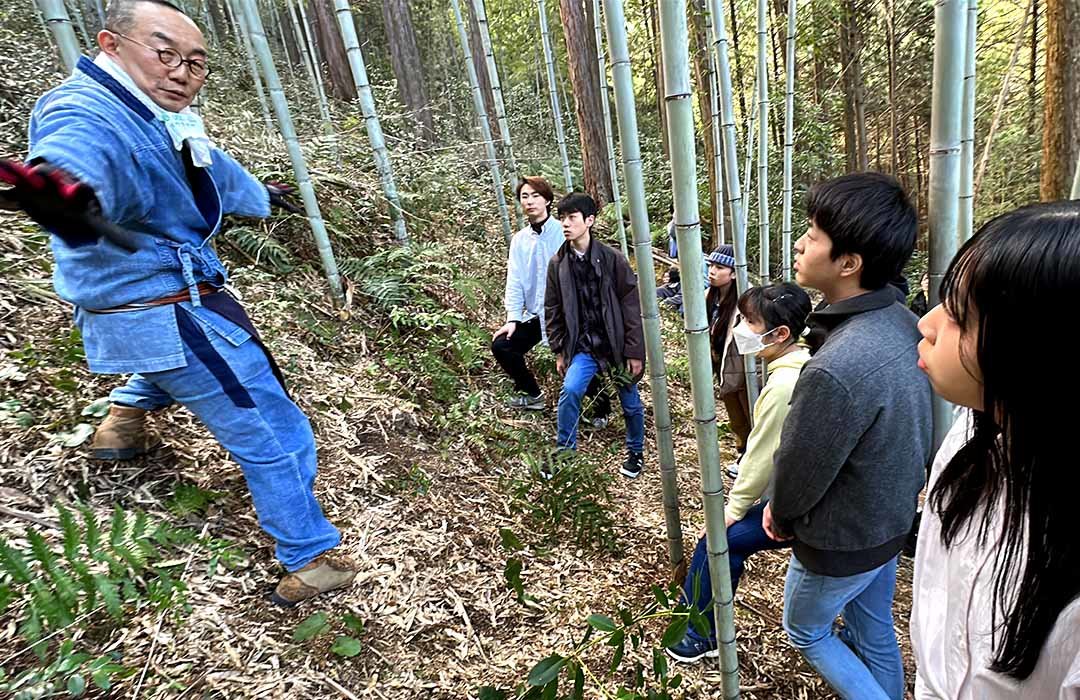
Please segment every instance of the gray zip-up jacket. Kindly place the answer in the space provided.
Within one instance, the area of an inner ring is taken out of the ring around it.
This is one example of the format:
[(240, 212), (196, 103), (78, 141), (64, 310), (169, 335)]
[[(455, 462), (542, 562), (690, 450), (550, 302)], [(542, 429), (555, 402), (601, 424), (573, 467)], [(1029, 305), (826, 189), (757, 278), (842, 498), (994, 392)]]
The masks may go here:
[(823, 345), (807, 363), (794, 390), (779, 449), (775, 454), (774, 490), (771, 511), (780, 531), (795, 536), (794, 553), (806, 568), (821, 575), (844, 576), (870, 571), (898, 554), (911, 527), (931, 454), (931, 392), (929, 382), (917, 365), (917, 344), (921, 338), (915, 316), (896, 300), (895, 292), (888, 287), (836, 303), (810, 315), (809, 322), (829, 330)]

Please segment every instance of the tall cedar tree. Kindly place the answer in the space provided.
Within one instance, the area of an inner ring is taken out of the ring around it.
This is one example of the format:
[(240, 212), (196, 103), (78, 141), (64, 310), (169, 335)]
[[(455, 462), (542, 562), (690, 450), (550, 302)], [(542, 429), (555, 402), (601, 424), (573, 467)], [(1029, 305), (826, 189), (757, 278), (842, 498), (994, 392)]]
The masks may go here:
[(407, 0), (383, 0), (382, 9), (392, 67), (396, 78), (399, 98), (416, 120), (421, 141), (430, 144), (434, 135), (433, 117), (420, 54)]
[(1073, 176), (1080, 150), (1080, 33), (1077, 29), (1080, 18), (1080, 0), (1046, 0), (1046, 64), (1040, 199), (1044, 201), (1063, 199), (1069, 196)]

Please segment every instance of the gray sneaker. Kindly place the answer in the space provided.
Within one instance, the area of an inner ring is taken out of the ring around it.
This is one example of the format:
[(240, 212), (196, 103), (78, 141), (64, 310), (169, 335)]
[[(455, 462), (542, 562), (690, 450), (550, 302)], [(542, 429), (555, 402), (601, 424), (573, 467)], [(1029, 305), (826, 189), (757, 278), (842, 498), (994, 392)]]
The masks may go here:
[(610, 421), (609, 417), (596, 417), (589, 420), (587, 419), (582, 421), (582, 428), (587, 431), (599, 431), (607, 428)]
[(737, 479), (739, 472), (739, 464), (736, 460), (736, 462), (732, 463), (725, 468), (725, 471), (728, 476), (733, 479)]
[(505, 402), (506, 407), (521, 410), (544, 410), (546, 407), (542, 393), (535, 396), (522, 395), (511, 398)]

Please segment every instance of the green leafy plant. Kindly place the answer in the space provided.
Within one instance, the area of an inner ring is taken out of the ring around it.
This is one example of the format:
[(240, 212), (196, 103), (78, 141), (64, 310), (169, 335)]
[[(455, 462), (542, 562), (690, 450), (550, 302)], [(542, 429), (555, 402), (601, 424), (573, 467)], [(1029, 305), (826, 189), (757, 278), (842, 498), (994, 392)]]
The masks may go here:
[[(663, 649), (680, 641), (691, 625), (704, 635), (709, 631), (707, 613), (680, 602), (680, 589), (674, 585), (667, 589), (653, 586), (653, 601), (637, 613), (628, 608), (619, 608), (613, 616), (589, 614), (581, 641), (562, 653), (552, 653), (535, 664), (525, 679), (512, 690), (491, 686), (480, 687), (477, 691), (480, 700), (579, 700), (596, 697), (624, 700), (673, 700), (682, 680), (681, 674), (671, 674)], [(635, 653), (630, 657), (632, 669), (629, 684), (619, 683), (616, 675), (628, 660), (627, 651), (639, 652), (651, 650), (651, 675)], [(656, 637), (651, 629), (657, 620), (667, 623), (658, 641), (651, 647), (645, 642)], [(606, 667), (594, 668), (598, 649), (607, 647), (609, 655)]]
[[(351, 613), (345, 613), (340, 621), (349, 634), (338, 634), (330, 648), (330, 652), (338, 656), (350, 658), (358, 655), (362, 649), (362, 643), (358, 638), (364, 634), (364, 623), (360, 618)], [(312, 614), (299, 623), (292, 633), (292, 639), (296, 642), (307, 642), (332, 631), (334, 625), (328, 615), (321, 611)]]
[(277, 274), (284, 274), (294, 270), (295, 264), (292, 255), (286, 247), (272, 235), (258, 227), (242, 226), (232, 226), (225, 233), (223, 238), (234, 245), (253, 261), (258, 264)]
[[(609, 469), (594, 456), (565, 450), (555, 450), (539, 454), (526, 454), (525, 461), (528, 471), (525, 475), (511, 475), (504, 478), (503, 490), (511, 495), (511, 510), (524, 515), (532, 530), (543, 535), (550, 542), (568, 539), (579, 546), (613, 552), (620, 551), (616, 533), (615, 522), (610, 513), (612, 501), (611, 488), (614, 478)], [(551, 478), (542, 478), (541, 474), (552, 474)]]
[(7, 693), (15, 700), (35, 700), (39, 698), (66, 694), (71, 697), (80, 697), (87, 691), (89, 683), (106, 693), (112, 689), (114, 681), (133, 675), (137, 670), (119, 663), (119, 653), (113, 653), (95, 657), (87, 652), (76, 651), (73, 640), (65, 640), (58, 648), (56, 658), (46, 665), (26, 669), (9, 679), (0, 668), (0, 691)]

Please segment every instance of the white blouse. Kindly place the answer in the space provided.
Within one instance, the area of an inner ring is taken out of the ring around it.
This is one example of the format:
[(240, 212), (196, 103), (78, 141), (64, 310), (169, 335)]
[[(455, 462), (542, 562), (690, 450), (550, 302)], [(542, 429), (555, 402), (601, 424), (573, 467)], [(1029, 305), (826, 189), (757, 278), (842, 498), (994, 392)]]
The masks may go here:
[[(1045, 643), (1033, 672), (1023, 681), (989, 670), (994, 654), (992, 602), (994, 558), (1001, 537), (989, 536), (986, 546), (979, 546), (976, 526), (946, 550), (941, 540), (941, 520), (927, 504), (921, 521), (915, 565), (910, 631), (917, 668), (915, 698), (930, 700), (1080, 700), (1080, 599), (1075, 600), (1062, 611)], [(971, 412), (961, 411), (935, 458), (926, 494), (930, 493), (942, 470), (967, 440), (971, 426)], [(1000, 532), (1002, 523), (999, 511), (992, 521), (991, 533)], [(1001, 625), (1004, 615), (999, 612), (997, 620)]]

